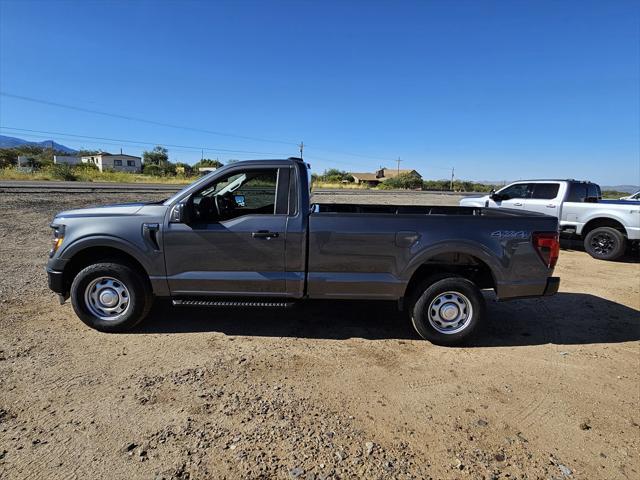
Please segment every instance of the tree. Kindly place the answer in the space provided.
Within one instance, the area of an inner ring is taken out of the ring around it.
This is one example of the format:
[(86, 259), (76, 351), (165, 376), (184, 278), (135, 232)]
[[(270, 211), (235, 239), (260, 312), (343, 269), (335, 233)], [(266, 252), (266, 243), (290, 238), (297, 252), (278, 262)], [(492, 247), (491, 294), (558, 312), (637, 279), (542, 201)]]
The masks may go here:
[(168, 150), (161, 146), (157, 146), (151, 151), (143, 151), (143, 162), (147, 165), (155, 165), (161, 167), (166, 164), (169, 160), (168, 154)]
[(175, 165), (169, 161), (168, 150), (161, 146), (157, 146), (151, 151), (143, 151), (143, 172), (149, 174), (154, 175), (158, 174), (163, 175), (175, 175), (176, 171)]
[(403, 173), (385, 180), (380, 186), (384, 189), (422, 189), (423, 182), (420, 176), (414, 173)]
[(200, 168), (219, 168), (223, 166), (223, 163), (216, 159), (215, 160), (211, 159), (203, 159), (193, 165), (193, 169), (197, 171)]
[(194, 170), (194, 167), (188, 164), (181, 162), (177, 162), (175, 163), (176, 171), (177, 173), (181, 173), (185, 175), (186, 176), (191, 176)]
[(325, 170), (323, 174), (317, 178), (319, 181), (329, 183), (341, 183), (344, 181), (349, 182), (353, 182), (354, 180), (353, 176), (347, 172), (337, 169), (333, 168)]

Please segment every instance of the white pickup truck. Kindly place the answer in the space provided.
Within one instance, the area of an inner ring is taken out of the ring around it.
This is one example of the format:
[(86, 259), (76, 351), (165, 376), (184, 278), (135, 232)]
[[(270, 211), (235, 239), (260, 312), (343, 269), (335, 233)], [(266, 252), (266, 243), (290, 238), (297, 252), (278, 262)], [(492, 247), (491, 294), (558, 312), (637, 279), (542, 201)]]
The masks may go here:
[(578, 236), (583, 239), (585, 249), (592, 257), (607, 260), (615, 260), (624, 254), (629, 243), (640, 241), (640, 206), (639, 202), (620, 200), (603, 200), (599, 185), (590, 182), (571, 180), (524, 180), (509, 184), (498, 191), (484, 196), (463, 198), (460, 202), (460, 206), (468, 206), (519, 209), (538, 212), (558, 217), (561, 233)]

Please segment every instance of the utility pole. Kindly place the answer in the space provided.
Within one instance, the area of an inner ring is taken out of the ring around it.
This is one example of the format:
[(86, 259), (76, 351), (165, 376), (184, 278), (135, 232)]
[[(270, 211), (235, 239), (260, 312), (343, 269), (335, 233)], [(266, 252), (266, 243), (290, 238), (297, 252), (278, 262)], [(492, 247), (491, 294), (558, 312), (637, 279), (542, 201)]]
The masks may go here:
[(454, 167), (452, 167), (451, 177), (450, 190), (453, 191), (454, 175)]
[(299, 145), (298, 144), (300, 155), (301, 160), (303, 158), (303, 154), (304, 144), (302, 140)]
[(399, 156), (397, 160), (396, 159), (397, 165), (397, 172), (399, 176), (400, 173), (400, 164), (402, 160), (401, 160)]

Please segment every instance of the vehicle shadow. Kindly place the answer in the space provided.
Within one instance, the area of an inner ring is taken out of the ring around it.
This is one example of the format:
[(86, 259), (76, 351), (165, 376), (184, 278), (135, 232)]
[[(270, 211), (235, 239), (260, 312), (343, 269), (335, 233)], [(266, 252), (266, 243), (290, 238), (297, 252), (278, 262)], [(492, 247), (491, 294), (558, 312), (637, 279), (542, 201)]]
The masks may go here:
[[(586, 255), (590, 255), (585, 250), (583, 241), (572, 238), (560, 238), (560, 245), (562, 250), (583, 252)], [(637, 245), (633, 245), (628, 247), (624, 256), (612, 262), (621, 263), (640, 263), (640, 247)]]
[[(288, 309), (239, 308), (235, 309), (180, 307), (173, 307), (166, 301), (156, 303), (149, 316), (134, 332), (139, 333), (180, 333), (219, 332), (230, 336), (287, 337), (319, 339), (337, 339), (362, 338), (371, 340), (390, 339), (414, 340), (419, 339), (405, 314), (397, 311), (395, 302), (310, 301)], [(493, 294), (487, 294), (488, 306), (486, 319), (467, 346), (475, 347), (527, 346), (552, 343), (562, 344), (616, 343), (640, 340), (640, 311), (590, 294), (560, 293), (552, 297), (495, 303)]]

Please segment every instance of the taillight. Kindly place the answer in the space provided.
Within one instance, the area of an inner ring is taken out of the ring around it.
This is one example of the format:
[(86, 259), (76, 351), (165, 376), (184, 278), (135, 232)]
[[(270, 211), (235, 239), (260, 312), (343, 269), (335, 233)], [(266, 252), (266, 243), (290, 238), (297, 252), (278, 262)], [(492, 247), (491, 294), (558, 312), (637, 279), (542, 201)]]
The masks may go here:
[(532, 235), (533, 244), (541, 258), (548, 268), (554, 268), (559, 256), (560, 245), (559, 240), (559, 234), (556, 232), (534, 232)]

